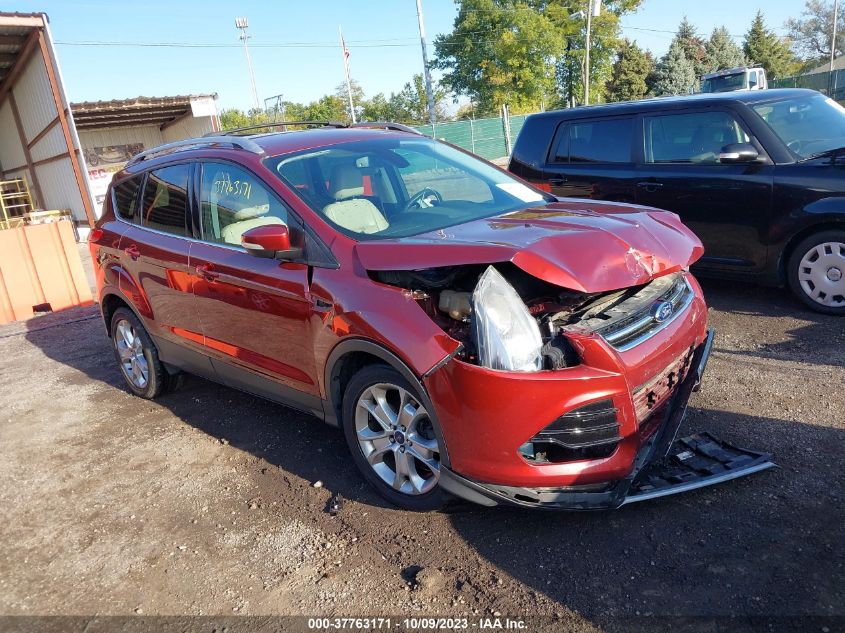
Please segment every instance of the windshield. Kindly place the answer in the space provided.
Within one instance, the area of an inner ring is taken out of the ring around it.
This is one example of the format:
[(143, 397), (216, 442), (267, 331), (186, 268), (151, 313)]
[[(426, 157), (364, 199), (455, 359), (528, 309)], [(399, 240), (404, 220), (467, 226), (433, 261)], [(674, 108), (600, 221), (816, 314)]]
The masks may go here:
[(754, 105), (753, 108), (766, 122), (795, 155), (802, 159), (845, 146), (845, 108), (829, 98), (819, 94), (814, 96), (797, 98)]
[(359, 240), (380, 239), (412, 236), (483, 218), (546, 204), (554, 200), (480, 160), (444, 144), (420, 136), (407, 139), (386, 138), (346, 143), (268, 159), (267, 164), (306, 204), (343, 232)]
[(725, 92), (743, 89), (745, 88), (745, 82), (746, 74), (744, 72), (740, 73), (705, 79), (702, 88), (702, 92), (709, 93)]

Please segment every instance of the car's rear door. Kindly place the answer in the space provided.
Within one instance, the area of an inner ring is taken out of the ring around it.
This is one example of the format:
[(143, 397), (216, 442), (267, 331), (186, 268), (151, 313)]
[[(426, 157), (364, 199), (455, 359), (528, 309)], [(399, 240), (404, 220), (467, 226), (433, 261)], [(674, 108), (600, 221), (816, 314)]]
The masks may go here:
[[(636, 203), (673, 211), (699, 236), (705, 246), (705, 254), (698, 266), (715, 270), (757, 272), (765, 268), (767, 251), (764, 240), (771, 219), (772, 203), (773, 165), (744, 123), (732, 110), (725, 108), (702, 109), (648, 114), (643, 115), (643, 159), (638, 169)], [(718, 157), (723, 146), (738, 142), (752, 142), (760, 152), (762, 162), (741, 164), (721, 164)]]
[(238, 165), (221, 161), (202, 161), (195, 182), (199, 195), (199, 223), (201, 232), (191, 251), (191, 269), (195, 302), (202, 326), (203, 342), (218, 376), (223, 381), (256, 394), (286, 402), (305, 410), (321, 411), (310, 327), (311, 305), (308, 290), (308, 267), (305, 263), (286, 262), (252, 256), (241, 246), (240, 237), (243, 232), (260, 225), (286, 223), (291, 231), (292, 240), (304, 239), (299, 222), (270, 188), (252, 172)]
[(633, 202), (636, 195), (635, 191), (636, 173), (633, 152), (637, 121), (634, 116), (615, 116), (609, 117), (570, 120), (561, 123), (556, 131), (543, 171), (543, 178), (552, 194), (563, 197), (576, 197), (626, 202)]
[(129, 224), (120, 242), (121, 263), (127, 274), (121, 279), (120, 286), (122, 293), (134, 301), (147, 330), (155, 340), (162, 359), (199, 374), (210, 374), (210, 363), (198, 353), (203, 347), (194, 339), (200, 329), (192, 292), (189, 262), (191, 244), (189, 220), (190, 195), (189, 187), (192, 177), (192, 163), (182, 162), (149, 171), (146, 176), (136, 222)]

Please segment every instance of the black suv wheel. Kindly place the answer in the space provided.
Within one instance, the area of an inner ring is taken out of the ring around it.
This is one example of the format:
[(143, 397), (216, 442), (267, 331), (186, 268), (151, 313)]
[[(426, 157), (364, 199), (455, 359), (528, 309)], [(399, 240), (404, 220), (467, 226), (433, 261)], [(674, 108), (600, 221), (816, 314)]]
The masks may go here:
[(835, 315), (845, 315), (845, 231), (837, 230), (821, 231), (805, 239), (795, 248), (788, 262), (788, 279), (791, 289), (807, 306), (818, 312)]

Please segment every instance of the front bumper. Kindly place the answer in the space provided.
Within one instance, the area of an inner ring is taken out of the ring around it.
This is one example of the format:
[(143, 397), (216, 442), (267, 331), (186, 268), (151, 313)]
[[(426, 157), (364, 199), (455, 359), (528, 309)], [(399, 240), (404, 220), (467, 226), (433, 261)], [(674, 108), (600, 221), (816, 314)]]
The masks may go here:
[[(487, 506), (502, 504), (538, 508), (569, 510), (614, 509), (628, 503), (681, 492), (710, 485), (756, 472), (774, 466), (768, 455), (736, 448), (707, 436), (696, 436), (682, 440), (673, 447), (677, 432), (684, 418), (690, 396), (699, 386), (711, 351), (714, 332), (709, 330), (704, 340), (695, 350), (689, 372), (665, 404), (653, 415), (662, 417), (656, 424), (657, 430), (636, 454), (632, 471), (623, 478), (612, 481), (560, 487), (541, 487), (511, 486), (475, 481), (442, 466), (439, 486), (458, 497)], [(671, 451), (673, 457), (665, 459)]]

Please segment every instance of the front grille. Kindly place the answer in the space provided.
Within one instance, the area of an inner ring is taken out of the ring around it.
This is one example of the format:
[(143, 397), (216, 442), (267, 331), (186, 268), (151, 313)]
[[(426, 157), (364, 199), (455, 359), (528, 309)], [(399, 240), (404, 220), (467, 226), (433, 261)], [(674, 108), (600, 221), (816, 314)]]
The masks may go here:
[(578, 323), (580, 327), (596, 332), (615, 348), (620, 351), (626, 351), (645, 341), (667, 326), (686, 310), (692, 301), (694, 294), (684, 275), (680, 273), (674, 273), (654, 280), (623, 300), (616, 303), (599, 314)]

